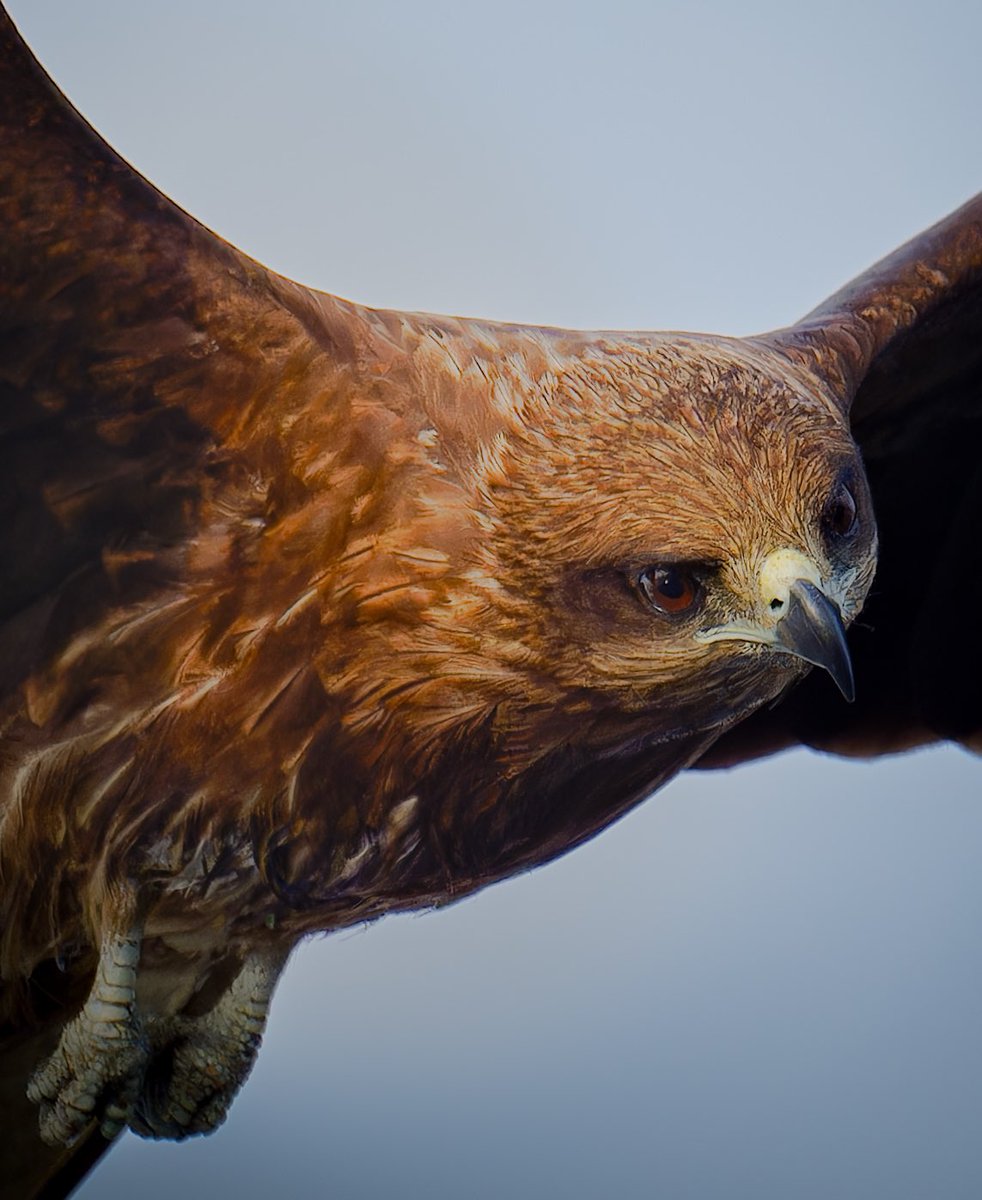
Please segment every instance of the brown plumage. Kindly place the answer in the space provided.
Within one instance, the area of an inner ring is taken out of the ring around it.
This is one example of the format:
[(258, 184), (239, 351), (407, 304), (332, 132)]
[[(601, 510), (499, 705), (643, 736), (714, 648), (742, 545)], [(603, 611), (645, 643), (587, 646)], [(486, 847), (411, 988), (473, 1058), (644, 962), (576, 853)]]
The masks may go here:
[[(968, 445), (978, 417), (963, 404), (976, 375), (977, 285), (982, 255), (977, 203), (907, 248), (792, 330), (758, 339), (570, 333), (368, 310), (282, 281), (203, 230), (141, 180), (90, 132), (34, 66), (5, 22), (2, 77), (4, 278), (3, 559), (18, 566), (4, 581), (0, 869), (3, 876), (1, 966), (10, 1017), (38, 996), (20, 982), (64, 964), (66, 1005), (85, 998), (99, 948), (140, 928), (136, 997), (124, 1007), (149, 1032), (123, 1072), (111, 1070), (94, 1098), (97, 1114), (126, 1096), (122, 1120), (175, 1137), (219, 1120), (241, 1070), (214, 1113), (207, 1095), (182, 1119), (155, 1065), (197, 1036), (175, 1021), (215, 1009), (240, 965), (259, 951), (275, 962), (302, 933), (453, 898), (564, 851), (597, 832), (801, 675), (802, 660), (755, 641), (698, 637), (736, 622), (773, 632), (788, 594), (761, 590), (773, 553), (789, 549), (815, 567), (815, 582), (850, 622), (871, 585), (875, 536), (863, 471), (846, 422), (851, 400), (880, 509), (885, 565), (900, 575), (896, 534), (919, 517), (903, 480), (936, 464), (919, 414), (943, 390), (946, 445)], [(856, 653), (862, 681), (858, 711), (800, 689), (777, 710), (730, 733), (715, 754), (732, 758), (803, 738), (870, 752), (941, 735), (969, 739), (980, 728), (966, 661), (939, 661), (922, 621), (913, 640), (905, 596), (885, 585), (873, 637)], [(645, 589), (660, 563), (690, 569), (698, 594), (678, 615), (656, 611)], [(60, 1096), (71, 1080), (41, 1089), (48, 1137), (75, 1133)], [(951, 526), (979, 518), (964, 474), (946, 484)], [(942, 346), (929, 371), (910, 365), (925, 343)], [(839, 517), (844, 491), (859, 506), (855, 527)], [(952, 548), (932, 546), (938, 573)]]

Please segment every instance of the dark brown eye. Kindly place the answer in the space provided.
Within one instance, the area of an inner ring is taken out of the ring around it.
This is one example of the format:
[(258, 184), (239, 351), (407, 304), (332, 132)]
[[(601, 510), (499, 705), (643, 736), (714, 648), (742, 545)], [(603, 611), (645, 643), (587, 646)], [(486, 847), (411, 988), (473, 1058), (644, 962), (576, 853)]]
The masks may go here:
[(847, 485), (841, 483), (827, 503), (823, 515), (823, 524), (827, 532), (837, 538), (847, 537), (854, 532), (857, 524), (857, 506), (853, 493)]
[(698, 583), (691, 573), (681, 566), (650, 566), (641, 571), (638, 577), (638, 586), (645, 599), (659, 612), (670, 615), (680, 614), (692, 607), (696, 600), (699, 592)]

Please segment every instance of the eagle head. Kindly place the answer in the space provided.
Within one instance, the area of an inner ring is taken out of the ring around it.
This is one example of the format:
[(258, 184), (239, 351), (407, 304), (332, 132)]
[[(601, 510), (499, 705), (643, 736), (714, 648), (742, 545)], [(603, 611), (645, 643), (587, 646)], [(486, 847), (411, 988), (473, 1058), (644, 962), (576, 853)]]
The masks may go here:
[(466, 583), (484, 651), (511, 680), (512, 720), (520, 724), (538, 712), (539, 745), (556, 740), (542, 732), (562, 715), (566, 736), (602, 745), (607, 736), (631, 739), (642, 725), (648, 738), (665, 740), (726, 725), (778, 694), (813, 663), (826, 669), (849, 700), (854, 683), (844, 631), (859, 612), (875, 572), (876, 532), (864, 471), (844, 414), (827, 391), (768, 349), (725, 339), (675, 336), (641, 342), (601, 340), (529, 389), (480, 459), (475, 487), (484, 536), (476, 541)]

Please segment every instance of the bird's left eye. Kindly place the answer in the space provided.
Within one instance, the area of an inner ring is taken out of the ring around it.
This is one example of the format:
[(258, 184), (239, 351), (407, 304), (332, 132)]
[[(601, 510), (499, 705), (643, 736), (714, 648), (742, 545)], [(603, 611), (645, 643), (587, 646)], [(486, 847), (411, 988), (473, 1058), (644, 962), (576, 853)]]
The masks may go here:
[(842, 482), (837, 488), (828, 501), (823, 512), (823, 525), (827, 532), (838, 538), (848, 537), (854, 532), (857, 524), (857, 505), (854, 495), (848, 486)]
[(651, 606), (661, 613), (669, 615), (677, 615), (689, 610), (697, 600), (700, 588), (697, 581), (691, 572), (682, 567), (674, 565), (657, 565), (648, 567), (641, 571), (638, 577), (638, 589)]

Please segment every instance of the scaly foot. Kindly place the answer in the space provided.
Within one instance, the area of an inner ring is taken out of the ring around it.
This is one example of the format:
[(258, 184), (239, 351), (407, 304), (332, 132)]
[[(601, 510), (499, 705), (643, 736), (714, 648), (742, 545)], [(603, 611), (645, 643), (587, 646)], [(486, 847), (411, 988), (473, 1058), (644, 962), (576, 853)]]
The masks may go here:
[(266, 952), (249, 955), (232, 984), (210, 1011), (197, 1018), (177, 1018), (170, 1029), (171, 1066), (161, 1083), (150, 1079), (130, 1118), (130, 1127), (142, 1136), (180, 1140), (192, 1135), (210, 1133), (224, 1121), (232, 1101), (252, 1069), (265, 1028), (270, 1000), (287, 954)]
[(103, 941), (94, 986), (81, 1012), (65, 1028), (55, 1052), (37, 1068), (28, 1085), (28, 1097), (40, 1107), (40, 1134), (49, 1145), (71, 1144), (95, 1118), (101, 1121), (103, 1133), (109, 1138), (118, 1133), (140, 1088), (150, 1049), (135, 1012), (135, 980), (140, 951), (140, 933), (134, 927), (124, 934), (107, 936)]

